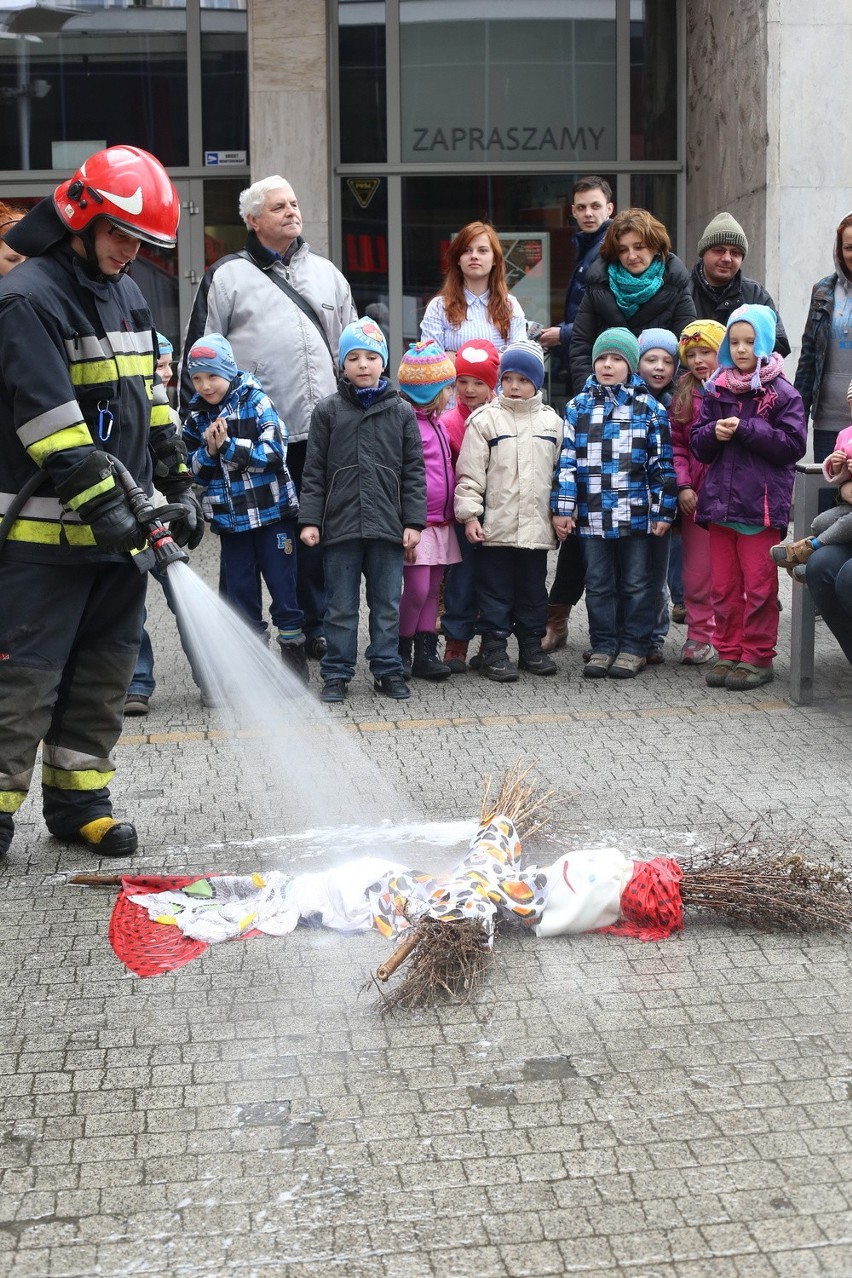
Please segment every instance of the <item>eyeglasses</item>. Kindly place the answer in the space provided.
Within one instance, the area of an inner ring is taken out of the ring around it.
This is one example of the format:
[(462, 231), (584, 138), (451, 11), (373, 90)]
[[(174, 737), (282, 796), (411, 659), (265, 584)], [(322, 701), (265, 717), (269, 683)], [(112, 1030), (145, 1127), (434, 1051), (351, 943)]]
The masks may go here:
[(142, 241), (140, 237), (133, 235), (122, 228), (108, 221), (107, 226), (108, 233), (122, 243), (132, 246), (136, 246), (140, 245)]

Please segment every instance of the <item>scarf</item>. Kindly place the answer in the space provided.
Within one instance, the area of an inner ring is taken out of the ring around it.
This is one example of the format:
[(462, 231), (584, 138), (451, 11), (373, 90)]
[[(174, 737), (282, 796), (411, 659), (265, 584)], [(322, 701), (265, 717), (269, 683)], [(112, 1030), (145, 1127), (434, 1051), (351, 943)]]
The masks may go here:
[(750, 392), (759, 392), (784, 372), (783, 358), (776, 351), (769, 356), (760, 358), (757, 369), (752, 373), (745, 373), (733, 368), (718, 369), (708, 380), (707, 387), (722, 371), (725, 375), (725, 384), (733, 393), (738, 395)]
[(370, 387), (359, 388), (352, 386), (355, 394), (365, 410), (373, 405), (388, 387), (389, 383), (387, 378), (382, 377), (376, 386)]
[(665, 262), (658, 256), (640, 276), (634, 276), (619, 263), (611, 264), (607, 267), (610, 288), (621, 312), (628, 318), (634, 315), (642, 305), (656, 295), (662, 285), (665, 268)]

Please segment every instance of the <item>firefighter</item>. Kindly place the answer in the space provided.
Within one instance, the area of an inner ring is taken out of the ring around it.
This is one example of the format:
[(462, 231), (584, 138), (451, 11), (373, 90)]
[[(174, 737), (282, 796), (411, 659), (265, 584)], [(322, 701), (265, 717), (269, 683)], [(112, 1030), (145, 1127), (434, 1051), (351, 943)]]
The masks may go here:
[(100, 856), (127, 856), (138, 849), (134, 825), (113, 818), (108, 785), (114, 773), (112, 752), (121, 730), (124, 701), (140, 641), (146, 578), (134, 565), (134, 553), (144, 546), (144, 536), (109, 460), (117, 456), (146, 494), (154, 483), (180, 510), (170, 529), (179, 544), (198, 544), (203, 527), (181, 441), (171, 421), (165, 390), (155, 373), (156, 332), (145, 298), (127, 273), (143, 241), (167, 249), (175, 246), (179, 214), (178, 195), (158, 159), (132, 146), (113, 146), (96, 153), (8, 233), (7, 242), (28, 259), (0, 282), (0, 511), (3, 540), (0, 549), (0, 859), (8, 850), (14, 830), (13, 817), (28, 792), (40, 740), (44, 821), (55, 838), (87, 844)]

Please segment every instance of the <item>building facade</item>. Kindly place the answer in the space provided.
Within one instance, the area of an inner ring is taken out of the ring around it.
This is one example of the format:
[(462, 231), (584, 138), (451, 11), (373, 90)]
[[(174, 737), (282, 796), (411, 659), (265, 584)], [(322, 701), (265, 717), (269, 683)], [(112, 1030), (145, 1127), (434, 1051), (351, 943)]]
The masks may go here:
[(688, 266), (705, 222), (725, 207), (744, 225), (751, 245), (746, 272), (767, 282), (794, 342), (800, 334), (812, 282), (830, 270), (832, 230), (852, 202), (852, 178), (845, 160), (851, 124), (839, 101), (852, 51), (848, 15), (828, 0), (812, 0), (806, 15), (794, 0), (700, 1), (688, 6), (669, 0), (460, 0), (169, 0), (138, 4), (105, 0), (2, 0), (0, 56), (0, 195), (28, 202), (48, 192), (97, 146), (126, 142), (146, 147), (162, 158), (179, 189), (183, 212), (177, 255), (147, 253), (136, 273), (163, 331), (179, 341), (196, 284), (207, 264), (243, 243), (237, 194), (253, 178), (281, 172), (299, 193), (309, 242), (333, 257), (350, 280), (359, 308), (382, 316), (391, 336), (392, 362), (418, 333), (419, 316), (441, 282), (443, 250), (456, 229), (476, 217), (493, 221), (503, 237), (512, 284), (529, 317), (546, 325), (558, 319), (572, 260), (571, 189), (576, 176), (595, 172), (611, 183), (618, 207), (640, 204), (664, 221)]

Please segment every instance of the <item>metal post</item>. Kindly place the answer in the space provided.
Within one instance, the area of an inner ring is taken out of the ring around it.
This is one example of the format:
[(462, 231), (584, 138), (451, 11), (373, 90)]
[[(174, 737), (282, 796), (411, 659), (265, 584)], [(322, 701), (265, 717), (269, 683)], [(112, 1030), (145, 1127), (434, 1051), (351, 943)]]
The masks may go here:
[[(794, 704), (812, 704), (813, 690), (815, 637), (815, 610), (812, 597), (806, 588), (795, 586), (793, 594), (791, 624), (790, 695)], [(793, 533), (795, 540), (800, 540), (810, 533), (812, 522), (818, 511), (819, 493), (826, 485), (821, 465), (799, 462), (796, 467), (793, 501), (794, 526)]]

